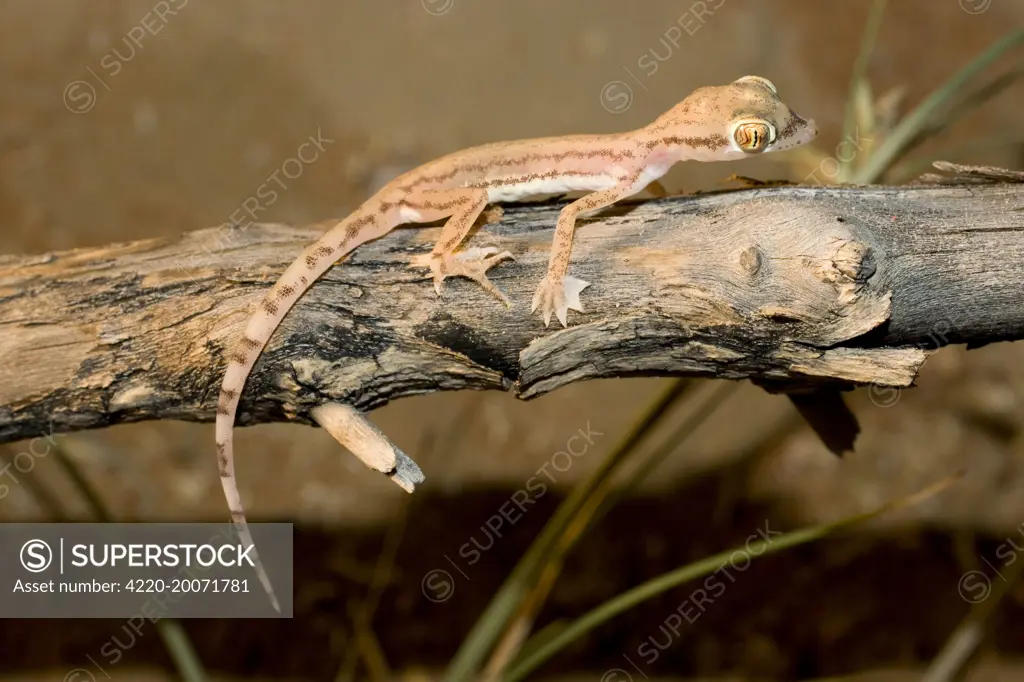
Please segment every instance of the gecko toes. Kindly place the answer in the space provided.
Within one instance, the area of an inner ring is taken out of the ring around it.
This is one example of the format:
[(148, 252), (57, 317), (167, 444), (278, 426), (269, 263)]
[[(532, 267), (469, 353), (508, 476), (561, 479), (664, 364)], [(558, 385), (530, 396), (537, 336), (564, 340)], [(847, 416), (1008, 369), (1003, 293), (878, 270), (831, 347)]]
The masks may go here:
[(482, 287), (501, 301), (506, 307), (510, 307), (511, 303), (505, 294), (492, 283), (486, 275), (487, 271), (496, 264), (506, 259), (515, 260), (509, 251), (499, 252), (495, 247), (473, 247), (457, 253), (440, 255), (428, 254), (413, 257), (410, 261), (410, 267), (429, 267), (432, 271), (435, 290), (440, 297), (443, 282), (447, 277), (460, 276), (474, 280)]
[(535, 312), (540, 307), (545, 326), (547, 328), (553, 313), (564, 327), (567, 327), (568, 309), (584, 312), (580, 299), (580, 294), (590, 283), (567, 275), (559, 280), (552, 280), (547, 277), (542, 281), (535, 294), (532, 303), (531, 312)]
[(576, 310), (579, 312), (584, 312), (580, 299), (580, 294), (585, 288), (589, 286), (588, 282), (566, 275), (563, 281), (563, 286), (565, 293), (566, 304), (567, 308)]

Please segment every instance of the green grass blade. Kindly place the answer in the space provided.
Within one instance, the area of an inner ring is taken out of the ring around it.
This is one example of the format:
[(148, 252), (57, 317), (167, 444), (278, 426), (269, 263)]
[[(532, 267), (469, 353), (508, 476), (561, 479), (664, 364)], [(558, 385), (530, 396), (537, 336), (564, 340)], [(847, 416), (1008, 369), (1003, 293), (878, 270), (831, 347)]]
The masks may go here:
[(588, 500), (592, 492), (605, 483), (640, 442), (668, 410), (692, 385), (691, 380), (675, 379), (615, 449), (589, 477), (575, 487), (563, 502), (513, 570), (461, 645), (445, 673), (444, 679), (450, 682), (466, 682), (474, 679), (483, 663), (504, 631), (537, 578), (549, 555)]
[(642, 483), (683, 442), (727, 400), (739, 390), (741, 382), (723, 380), (710, 385), (708, 394), (692, 414), (685, 418), (667, 438), (638, 466), (621, 487), (609, 495), (600, 513), (604, 513), (611, 509), (622, 498), (636, 490)]
[[(865, 91), (871, 91), (866, 86), (866, 73), (885, 11), (887, 0), (875, 0), (872, 5), (862, 38), (860, 49), (854, 65), (849, 87), (849, 91), (846, 103), (841, 141), (853, 140), (854, 131), (861, 127), (858, 123), (858, 100), (862, 98)], [(850, 165), (855, 157), (845, 160), (840, 160), (839, 179), (842, 183), (850, 174)]]
[(870, 184), (878, 181), (885, 172), (905, 151), (907, 147), (919, 137), (925, 128), (935, 124), (934, 118), (940, 109), (950, 103), (967, 83), (1011, 49), (1024, 43), (1024, 29), (1017, 28), (996, 42), (957, 73), (922, 102), (896, 126), (892, 132), (860, 169), (854, 173), (852, 180), (853, 184)]
[(162, 618), (156, 622), (157, 629), (174, 663), (183, 682), (205, 682), (207, 678), (202, 664), (186, 632), (177, 620)]
[[(681, 416), (681, 422), (672, 433), (641, 461), (622, 483), (613, 487), (609, 485), (598, 486), (591, 494), (586, 506), (579, 509), (572, 520), (572, 530), (563, 535), (560, 542), (549, 548), (542, 561), (538, 575), (543, 577), (531, 583), (530, 591), (516, 615), (511, 628), (507, 629), (498, 649), (515, 645), (514, 638), (527, 635), (520, 630), (534, 618), (546, 600), (563, 567), (565, 558), (585, 530), (596, 525), (620, 500), (631, 492), (683, 442), (707, 420), (727, 398), (734, 394), (740, 385), (737, 381), (719, 381), (715, 382), (701, 382), (701, 388), (707, 388), (706, 395), (693, 396), (698, 406), (688, 414)], [(495, 661), (493, 657), (486, 670), (503, 670), (507, 662)], [(507, 647), (502, 653), (502, 658), (512, 658)], [(520, 647), (513, 654), (521, 652)]]
[(747, 553), (751, 561), (758, 557), (810, 542), (866, 522), (896, 509), (912, 505), (939, 492), (952, 484), (956, 477), (948, 477), (918, 493), (885, 505), (875, 510), (838, 521), (791, 532), (774, 539), (766, 539), (722, 552), (650, 580), (619, 595), (572, 622), (563, 630), (538, 646), (532, 646), (528, 641), (523, 650), (532, 652), (513, 663), (503, 678), (503, 682), (518, 682), (566, 646), (617, 615), (668, 590), (695, 579), (711, 574), (722, 566), (737, 552)]
[(912, 140), (904, 150), (904, 154), (928, 137), (940, 134), (965, 115), (1006, 90), (1024, 75), (1024, 69), (1014, 69), (995, 78), (962, 97), (945, 112), (940, 120), (935, 121), (934, 125), (925, 127), (920, 135)]

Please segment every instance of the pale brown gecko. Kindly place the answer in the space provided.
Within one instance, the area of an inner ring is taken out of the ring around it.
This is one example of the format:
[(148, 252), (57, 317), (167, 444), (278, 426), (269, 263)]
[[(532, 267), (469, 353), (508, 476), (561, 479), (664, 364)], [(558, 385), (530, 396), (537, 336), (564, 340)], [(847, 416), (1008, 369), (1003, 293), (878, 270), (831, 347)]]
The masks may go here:
[[(231, 515), (243, 542), (252, 544), (235, 477), (231, 435), (240, 396), (252, 367), (280, 322), (303, 293), (328, 269), (362, 243), (381, 237), (403, 223), (426, 223), (447, 218), (439, 240), (429, 254), (412, 258), (411, 267), (430, 268), (436, 293), (440, 296), (444, 279), (454, 276), (470, 277), (509, 306), (508, 298), (485, 276), (489, 268), (512, 255), (489, 247), (456, 251), (489, 203), (516, 200), (531, 196), (584, 190), (592, 192), (563, 207), (558, 218), (547, 273), (533, 296), (531, 310), (540, 310), (546, 327), (553, 313), (565, 327), (569, 308), (582, 312), (579, 293), (590, 284), (567, 274), (576, 219), (583, 213), (598, 210), (643, 190), (680, 161), (724, 161), (796, 147), (812, 140), (818, 132), (813, 121), (797, 115), (779, 98), (775, 86), (764, 77), (746, 76), (726, 85), (699, 88), (652, 123), (637, 130), (617, 134), (568, 136), (494, 143), (458, 151), (418, 167), (394, 179), (304, 251), (271, 288), (230, 354), (217, 408), (216, 429), (219, 472)], [(355, 454), (385, 471), (396, 455), (378, 440)], [(374, 433), (372, 425), (354, 411), (348, 411), (343, 422), (360, 433)], [(281, 610), (270, 582), (253, 548), (257, 572), (276, 609)]]

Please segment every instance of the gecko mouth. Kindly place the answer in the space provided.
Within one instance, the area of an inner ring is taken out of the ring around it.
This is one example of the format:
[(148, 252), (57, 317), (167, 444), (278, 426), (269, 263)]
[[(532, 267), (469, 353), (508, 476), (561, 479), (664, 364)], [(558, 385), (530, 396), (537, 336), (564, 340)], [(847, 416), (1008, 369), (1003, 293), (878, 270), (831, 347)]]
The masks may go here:
[(791, 116), (790, 120), (786, 126), (779, 134), (779, 143), (775, 149), (783, 149), (804, 144), (814, 139), (818, 133), (818, 129), (814, 119), (806, 119), (794, 112), (790, 112)]
[(806, 119), (794, 113), (793, 116), (799, 127), (805, 135), (807, 135), (811, 138), (816, 137), (818, 130), (814, 119), (806, 118)]

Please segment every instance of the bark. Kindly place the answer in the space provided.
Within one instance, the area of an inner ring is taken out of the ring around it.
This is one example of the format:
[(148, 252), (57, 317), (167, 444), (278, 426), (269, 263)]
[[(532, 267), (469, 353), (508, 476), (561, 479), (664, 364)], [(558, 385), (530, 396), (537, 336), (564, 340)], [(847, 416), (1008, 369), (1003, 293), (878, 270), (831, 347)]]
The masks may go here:
[[(752, 380), (772, 391), (829, 391), (863, 385), (910, 387), (929, 350), (952, 343), (982, 344), (1024, 337), (1024, 187), (1013, 171), (945, 166), (956, 174), (916, 186), (849, 188), (767, 187), (622, 204), (580, 221), (570, 273), (592, 283), (583, 293), (585, 313), (570, 312), (570, 328), (546, 327), (528, 307), (543, 274), (560, 202), (509, 206), (499, 221), (481, 227), (468, 244), (512, 251), (517, 260), (494, 267), (491, 278), (514, 302), (510, 310), (469, 280), (448, 279), (442, 299), (436, 297), (425, 271), (407, 268), (409, 256), (428, 251), (440, 228), (400, 229), (360, 249), (318, 282), (290, 313), (256, 366), (242, 397), (238, 425), (285, 420), (311, 423), (310, 409), (325, 402), (340, 402), (365, 411), (406, 395), (456, 389), (500, 389), (528, 399), (575, 381), (605, 377), (682, 375)], [(243, 329), (247, 316), (288, 263), (328, 226), (255, 225), (195, 231), (176, 239), (159, 239), (40, 255), (0, 257), (0, 442), (150, 419), (212, 421), (229, 345)]]

